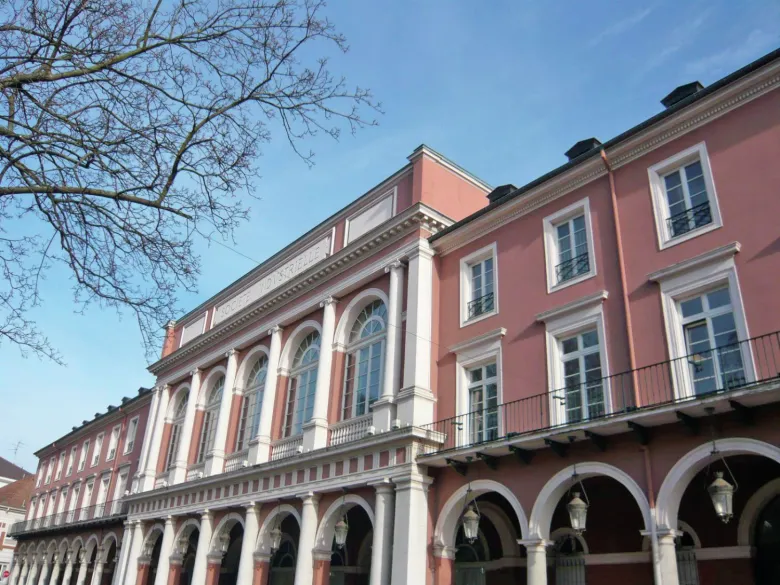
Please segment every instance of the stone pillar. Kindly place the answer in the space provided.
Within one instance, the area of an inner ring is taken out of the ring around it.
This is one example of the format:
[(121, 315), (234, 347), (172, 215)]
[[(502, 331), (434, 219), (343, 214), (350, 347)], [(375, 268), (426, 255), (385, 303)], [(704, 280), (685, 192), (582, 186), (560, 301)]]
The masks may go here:
[(395, 261), (385, 268), (385, 272), (390, 274), (389, 293), (387, 312), (387, 339), (385, 351), (385, 364), (380, 398), (372, 406), (373, 418), (372, 422), (376, 432), (385, 432), (391, 429), (395, 418), (395, 401), (401, 385), (402, 314), (403, 298), (403, 277), (404, 265), (399, 261)]
[(232, 349), (226, 352), (227, 362), (224, 387), (218, 415), (216, 423), (214, 445), (210, 453), (205, 460), (205, 475), (208, 476), (223, 473), (229, 422), (233, 396), (235, 387), (238, 357), (236, 350)]
[(171, 555), (169, 561), (169, 570), (168, 574), (167, 585), (178, 585), (181, 577), (183, 556), (177, 552)]
[(203, 585), (207, 577), (207, 570), (209, 547), (212, 538), (213, 526), (213, 516), (207, 508), (201, 515), (200, 527), (195, 559), (193, 567), (192, 585)]
[(313, 552), (313, 574), (312, 585), (329, 585), (330, 581), (330, 563), (332, 552), (328, 550), (329, 551), (317, 551)]
[(271, 433), (277, 385), (279, 364), (281, 352), (282, 328), (276, 325), (267, 332), (271, 336), (268, 360), (268, 369), (264, 389), (257, 435), (251, 439), (248, 456), (249, 465), (267, 462), (270, 458)]
[[(128, 547), (127, 568), (122, 580), (118, 582), (118, 585), (133, 585), (137, 581), (139, 562), (139, 558), (142, 553), (143, 539), (143, 525), (141, 521), (134, 521), (132, 529), (132, 539)], [(68, 585), (66, 582), (62, 585)]]
[[(112, 585), (123, 585), (127, 566), (127, 562), (132, 543), (133, 531), (133, 523), (127, 520), (124, 524), (124, 528), (121, 542), (117, 543), (118, 547), (116, 552), (117, 556), (112, 581)], [(61, 585), (67, 585), (66, 582)]]
[(170, 396), (170, 390), (168, 386), (159, 386), (155, 388), (149, 412), (148, 424), (145, 433), (142, 454), (142, 459), (139, 463), (140, 471), (138, 489), (142, 492), (154, 489), (161, 446), (165, 423), (165, 417), (168, 408)]
[(253, 502), (246, 507), (244, 528), (244, 532), (237, 575), (237, 584), (248, 584), (252, 582), (254, 567), (254, 561), (253, 554), (257, 539), (259, 526), (258, 521), (258, 510), (256, 504)]
[(30, 569), (30, 563), (25, 559), (22, 566), (18, 580), (19, 585), (26, 585), (26, 584)]
[(61, 569), (61, 563), (57, 562), (56, 555), (53, 561), (49, 579), (49, 585), (57, 585)]
[(88, 568), (88, 561), (85, 555), (80, 554), (85, 552), (82, 547), (79, 555), (80, 557), (80, 561), (79, 570), (77, 576), (76, 585), (84, 585)]
[(391, 567), (392, 560), (394, 515), (395, 500), (394, 485), (388, 480), (374, 484), (376, 493), (374, 511), (374, 520), (371, 563), (369, 585), (390, 585)]
[(679, 585), (679, 580), (676, 553), (676, 544), (675, 539), (680, 535), (679, 531), (659, 529), (657, 532), (658, 546), (658, 552), (662, 584), (655, 585)]
[(418, 248), (409, 256), (407, 287), (408, 291), (403, 386), (397, 397), (397, 415), (401, 426), (413, 425), (418, 426), (432, 422), (435, 399), (431, 390), (431, 349), (433, 297), (433, 251), (426, 240), (419, 240)]
[(212, 552), (207, 555), (207, 567), (205, 585), (218, 585), (223, 555), (221, 552)]
[[(139, 558), (137, 562), (136, 573), (136, 578), (135, 585), (147, 585), (149, 573), (151, 559), (145, 556)], [(131, 585), (132, 582), (128, 581), (125, 585)]]
[(417, 475), (393, 478), (396, 492), (394, 523), (391, 585), (404, 585), (408, 583), (426, 583), (427, 576), (428, 532), (427, 520), (428, 516), (427, 488), (432, 480), (426, 476)]
[(174, 520), (173, 516), (168, 516), (165, 521), (159, 558), (154, 585), (167, 585), (169, 566), (169, 558), (173, 551), (175, 535), (174, 532)]
[(97, 553), (91, 581), (91, 585), (101, 585), (101, 582), (105, 563), (103, 559), (104, 552), (102, 548), (103, 547), (99, 547)]
[(318, 523), (318, 508), (319, 494), (309, 493), (298, 496), (303, 502), (301, 518), (301, 523), (298, 547), (298, 554), (295, 575), (294, 585), (311, 585), (313, 577), (313, 551), (315, 544), (316, 534)]
[(27, 576), (26, 585), (36, 585), (39, 572), (38, 558), (33, 557), (31, 561), (31, 566)]
[(268, 581), (270, 572), (270, 555), (257, 552), (253, 554), (254, 565), (252, 585), (268, 585)]
[(543, 539), (523, 539), (516, 541), (521, 545), (525, 546), (527, 555), (527, 585), (547, 585), (547, 561), (546, 548), (553, 543)]
[(16, 585), (18, 581), (21, 570), (20, 568), (21, 564), (18, 556), (13, 558), (13, 566), (9, 580), (9, 585)]
[(48, 585), (48, 578), (50, 569), (50, 565), (49, 561), (44, 558), (41, 565), (39, 576), (37, 581), (38, 585)]
[(328, 297), (319, 304), (323, 309), (323, 315), (320, 354), (318, 364), (316, 386), (312, 418), (309, 422), (304, 424), (303, 448), (305, 452), (326, 447), (328, 438), (328, 403), (330, 394), (333, 346), (335, 327), (335, 305), (337, 301), (332, 297)]
[(72, 575), (73, 570), (74, 562), (73, 556), (71, 552), (66, 552), (66, 562), (62, 581), (62, 585), (69, 585)]
[(434, 585), (451, 585), (454, 580), (454, 559), (455, 551), (451, 548), (438, 546), (434, 548)]
[(191, 445), (196, 408), (200, 391), (200, 370), (196, 369), (191, 372), (191, 382), (185, 416), (183, 424), (174, 466), (172, 473), (171, 484), (179, 484), (186, 480), (189, 453)]

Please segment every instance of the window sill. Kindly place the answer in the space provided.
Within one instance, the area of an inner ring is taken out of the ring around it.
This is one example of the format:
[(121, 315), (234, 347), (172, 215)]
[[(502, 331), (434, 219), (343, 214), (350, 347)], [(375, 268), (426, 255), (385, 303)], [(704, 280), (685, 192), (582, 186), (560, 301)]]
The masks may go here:
[(592, 270), (588, 272), (577, 276), (559, 283), (553, 286), (548, 288), (548, 295), (558, 291), (580, 283), (596, 276), (597, 274), (595, 270)]
[(660, 242), (660, 250), (664, 250), (668, 248), (672, 247), (713, 231), (722, 227), (722, 224), (714, 222), (708, 225), (691, 230), (683, 235), (670, 238)]
[(494, 316), (498, 314), (497, 310), (486, 312), (479, 315), (466, 320), (462, 320), (460, 326), (462, 328)]

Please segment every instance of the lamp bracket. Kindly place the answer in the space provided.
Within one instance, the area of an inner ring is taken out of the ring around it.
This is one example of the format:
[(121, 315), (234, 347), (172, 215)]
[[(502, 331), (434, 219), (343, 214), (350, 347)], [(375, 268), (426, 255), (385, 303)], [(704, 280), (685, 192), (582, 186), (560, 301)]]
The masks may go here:
[(513, 445), (509, 445), (508, 448), (510, 452), (514, 454), (517, 458), (525, 464), (528, 465), (531, 461), (536, 452), (524, 449), (517, 447)]
[(561, 457), (566, 457), (569, 445), (569, 444), (562, 443), (548, 438), (544, 439), (545, 444), (551, 448), (555, 453)]
[(452, 469), (461, 475), (465, 477), (467, 473), (468, 469), (468, 465), (466, 463), (462, 462), (452, 459), (447, 458), (445, 461)]
[(493, 470), (497, 470), (499, 462), (499, 457), (491, 456), (480, 452), (476, 452), (476, 457), (484, 462), (489, 468)]
[(590, 439), (597, 448), (601, 451), (606, 451), (607, 445), (607, 438), (604, 436), (585, 429), (584, 433), (586, 437)]
[(752, 426), (755, 424), (755, 417), (756, 409), (753, 407), (748, 407), (734, 400), (730, 400), (729, 404), (731, 407), (737, 414), (743, 425)]
[(651, 436), (650, 435), (650, 430), (646, 427), (637, 423), (632, 421), (627, 421), (628, 428), (633, 431), (641, 445), (645, 446), (649, 444)]
[(696, 418), (684, 413), (680, 411), (676, 411), (676, 415), (677, 417), (689, 431), (693, 435), (698, 435), (700, 432), (700, 421)]

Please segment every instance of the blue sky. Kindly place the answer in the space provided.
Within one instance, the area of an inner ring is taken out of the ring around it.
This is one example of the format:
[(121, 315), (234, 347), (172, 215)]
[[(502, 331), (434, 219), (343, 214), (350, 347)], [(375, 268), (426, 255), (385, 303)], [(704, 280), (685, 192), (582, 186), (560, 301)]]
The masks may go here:
[[(780, 0), (623, 2), (427, 0), (382, 2), (361, 0), (333, 0), (327, 14), (348, 39), (351, 51), (332, 60), (333, 71), (345, 74), (350, 82), (371, 88), (385, 109), (378, 126), (334, 141), (319, 138), (309, 144), (316, 153), (316, 165), (310, 169), (279, 139), (264, 147), (257, 201), (251, 199), (252, 219), (238, 231), (230, 246), (260, 262), (402, 166), (415, 146), (425, 142), (491, 184), (523, 184), (566, 161), (563, 153), (579, 139), (595, 136), (604, 141), (661, 110), (660, 99), (678, 85), (697, 79), (706, 85), (780, 45)], [(34, 315), (65, 358), (65, 368), (35, 358), (21, 359), (16, 348), (0, 346), (0, 456), (13, 459), (13, 445), (22, 442), (15, 461), (32, 471), (37, 462), (32, 453), (142, 386), (153, 386), (133, 318), (94, 308), (83, 314), (74, 313), (66, 274), (54, 270), (43, 285), (43, 304)], [(182, 311), (189, 310), (252, 268), (255, 263), (223, 246), (199, 244), (203, 267), (198, 294), (181, 296)]]

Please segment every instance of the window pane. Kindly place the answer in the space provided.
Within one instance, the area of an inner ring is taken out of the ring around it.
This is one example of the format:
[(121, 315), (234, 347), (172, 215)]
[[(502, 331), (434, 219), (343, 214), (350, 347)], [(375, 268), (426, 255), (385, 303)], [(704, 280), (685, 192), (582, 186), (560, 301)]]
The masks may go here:
[(716, 347), (721, 347), (726, 345), (735, 344), (738, 342), (738, 338), (734, 320), (733, 313), (729, 312), (712, 318), (713, 331), (715, 339), (715, 343)]
[(574, 337), (562, 341), (562, 350), (564, 354), (572, 353), (578, 350), (578, 337)]
[(683, 317), (687, 317), (699, 314), (703, 312), (703, 308), (702, 301), (701, 297), (697, 297), (680, 303), (681, 311)]
[(598, 338), (598, 334), (596, 330), (594, 330), (582, 334), (582, 342), (583, 348), (587, 348), (591, 347), (598, 346), (599, 342)]
[(487, 378), (491, 378), (496, 376), (497, 371), (497, 367), (495, 363), (493, 363), (485, 366), (485, 374)]
[(713, 309), (731, 304), (730, 303), (730, 297), (728, 288), (725, 288), (706, 294), (709, 308)]
[(482, 370), (481, 368), (477, 368), (473, 370), (469, 371), (471, 382), (478, 382), (482, 380)]

